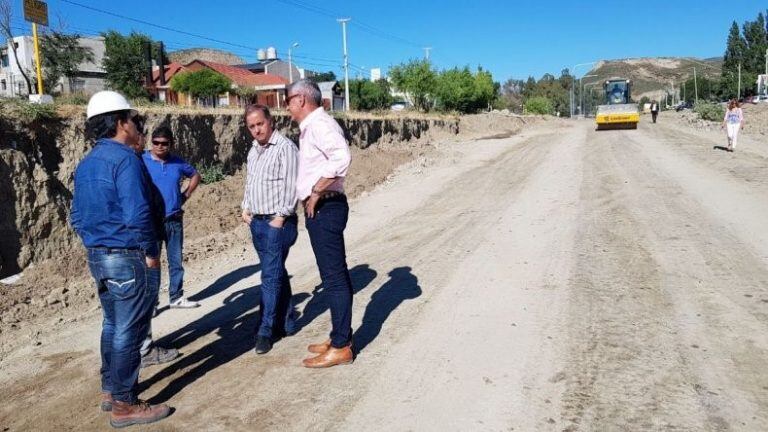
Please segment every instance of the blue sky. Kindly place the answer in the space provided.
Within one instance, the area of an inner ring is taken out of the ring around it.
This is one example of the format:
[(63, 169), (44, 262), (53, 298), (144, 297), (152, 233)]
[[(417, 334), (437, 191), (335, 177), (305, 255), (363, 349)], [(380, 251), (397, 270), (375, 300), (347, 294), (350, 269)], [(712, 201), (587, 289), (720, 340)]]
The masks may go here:
[[(293, 51), (297, 66), (320, 71), (332, 70), (341, 76), (342, 52), (341, 27), (335, 17), (349, 17), (348, 44), (351, 65), (350, 76), (364, 75), (367, 69), (380, 66), (385, 72), (390, 65), (425, 56), (423, 47), (430, 46), (432, 60), (439, 69), (467, 65), (491, 70), (496, 81), (551, 73), (558, 75), (563, 68), (596, 60), (635, 57), (688, 56), (704, 58), (722, 55), (731, 22), (752, 20), (768, 6), (765, 1), (741, 0), (727, 2), (708, 0), (680, 0), (628, 2), (564, 1), (555, 0), (525, 1), (446, 0), (442, 1), (394, 0), (387, 1), (295, 0), (148, 1), (110, 2), (91, 0), (48, 0), (51, 25), (62, 19), (70, 32), (93, 34), (109, 29), (125, 32), (140, 31), (165, 42), (169, 51), (193, 47), (211, 47), (232, 51), (248, 61), (255, 61), (256, 48), (274, 46), (283, 59), (293, 41), (301, 45)], [(216, 42), (147, 25), (87, 9), (72, 2), (221, 41)], [(13, 0), (16, 14), (14, 25), (20, 33), (29, 32), (21, 13), (22, 0)], [(579, 75), (586, 73), (588, 66), (579, 66), (575, 72)]]

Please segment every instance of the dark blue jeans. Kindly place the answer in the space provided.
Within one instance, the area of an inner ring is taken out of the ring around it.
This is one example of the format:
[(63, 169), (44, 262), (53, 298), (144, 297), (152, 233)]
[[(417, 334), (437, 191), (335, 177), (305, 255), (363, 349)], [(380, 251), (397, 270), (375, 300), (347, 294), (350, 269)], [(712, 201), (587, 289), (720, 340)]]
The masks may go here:
[(314, 218), (306, 218), (306, 226), (321, 278), (324, 293), (328, 300), (331, 313), (332, 329), (330, 336), (332, 347), (341, 348), (348, 345), (351, 341), (352, 335), (351, 323), (352, 307), (352, 284), (346, 261), (345, 246), (343, 233), (348, 220), (349, 209), (346, 197), (342, 195), (319, 201), (317, 205)]
[[(183, 280), (184, 276), (183, 259), (183, 220), (181, 216), (176, 216), (171, 219), (167, 219), (164, 223), (164, 237), (167, 248), (167, 257), (169, 265), (169, 299), (171, 302), (183, 297)], [(162, 251), (162, 242), (159, 242), (159, 250)]]
[(257, 335), (271, 338), (277, 332), (291, 334), (295, 331), (296, 324), (293, 306), (291, 299), (292, 293), (289, 277), (285, 267), (285, 263), (292, 245), (297, 241), (297, 219), (295, 215), (286, 219), (282, 228), (275, 228), (269, 225), (269, 219), (254, 218), (250, 225), (252, 240), (260, 261), (261, 269), (261, 293), (260, 306), (261, 316), (258, 328)]
[(101, 369), (102, 391), (111, 393), (115, 400), (131, 403), (135, 402), (140, 363), (140, 346), (147, 334), (157, 293), (151, 287), (155, 279), (159, 282), (159, 270), (147, 268), (143, 251), (134, 250), (93, 248), (88, 250), (88, 262), (91, 273), (95, 280), (102, 308), (103, 318), (101, 341), (101, 352), (102, 364)]

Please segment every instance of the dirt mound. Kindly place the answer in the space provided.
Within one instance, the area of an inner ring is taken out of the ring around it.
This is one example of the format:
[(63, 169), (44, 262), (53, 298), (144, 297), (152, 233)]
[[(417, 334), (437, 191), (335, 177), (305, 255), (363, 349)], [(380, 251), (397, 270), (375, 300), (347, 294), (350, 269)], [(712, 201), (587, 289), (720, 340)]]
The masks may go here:
[(464, 139), (479, 139), (502, 138), (508, 137), (520, 131), (524, 125), (545, 119), (545, 116), (522, 116), (515, 114), (507, 113), (500, 111), (495, 111), (488, 113), (462, 116), (460, 120), (460, 131), (459, 138)]

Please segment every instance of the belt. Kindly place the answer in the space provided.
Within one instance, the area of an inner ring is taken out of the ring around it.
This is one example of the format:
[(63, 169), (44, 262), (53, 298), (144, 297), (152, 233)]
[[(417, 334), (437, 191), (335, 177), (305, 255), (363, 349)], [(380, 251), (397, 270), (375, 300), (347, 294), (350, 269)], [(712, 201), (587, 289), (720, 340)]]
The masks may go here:
[(264, 220), (270, 220), (276, 215), (274, 214), (253, 214), (252, 217), (253, 219)]
[(325, 191), (319, 194), (320, 195), (319, 200), (323, 200), (332, 198), (345, 196), (346, 195), (342, 192), (334, 191)]
[(91, 251), (96, 252), (102, 252), (108, 254), (131, 254), (136, 252), (141, 249), (135, 248), (112, 248), (96, 247), (86, 248), (90, 253)]

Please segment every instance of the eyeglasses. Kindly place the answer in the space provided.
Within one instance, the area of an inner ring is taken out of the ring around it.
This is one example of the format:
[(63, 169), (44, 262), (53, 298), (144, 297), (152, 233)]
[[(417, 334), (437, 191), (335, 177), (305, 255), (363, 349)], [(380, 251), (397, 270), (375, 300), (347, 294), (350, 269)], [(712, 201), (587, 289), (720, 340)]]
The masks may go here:
[(299, 96), (303, 96), (300, 94), (293, 94), (293, 95), (286, 97), (285, 101), (286, 105), (289, 105), (291, 100), (296, 97)]
[(152, 144), (156, 146), (169, 147), (170, 145), (170, 141), (164, 141), (156, 140), (152, 140)]

